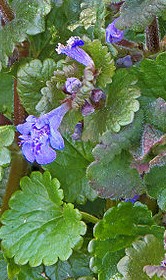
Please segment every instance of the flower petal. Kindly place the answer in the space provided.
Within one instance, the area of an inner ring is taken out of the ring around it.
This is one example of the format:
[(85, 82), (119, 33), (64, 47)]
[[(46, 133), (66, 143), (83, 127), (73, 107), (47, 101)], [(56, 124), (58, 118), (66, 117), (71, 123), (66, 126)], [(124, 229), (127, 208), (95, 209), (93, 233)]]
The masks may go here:
[(38, 154), (36, 154), (35, 158), (37, 163), (40, 164), (48, 164), (54, 161), (56, 157), (56, 152), (50, 147), (48, 143), (44, 144), (46, 145), (41, 145), (41, 146), (40, 150)]
[(124, 35), (124, 31), (122, 30), (117, 29), (115, 25), (115, 24), (118, 19), (115, 19), (112, 23), (107, 26), (106, 31), (106, 42), (109, 43), (115, 43), (119, 42), (123, 39)]
[(32, 123), (26, 122), (23, 124), (16, 125), (18, 126), (16, 127), (19, 133), (23, 134), (27, 134), (26, 135), (30, 133), (32, 127)]
[(60, 133), (61, 132), (56, 131), (58, 130), (54, 131), (53, 129), (51, 129), (50, 142), (51, 146), (55, 149), (60, 150), (64, 149), (64, 141)]
[(51, 127), (56, 131), (60, 125), (62, 120), (64, 116), (70, 108), (68, 104), (69, 103), (64, 103), (58, 107), (47, 114), (46, 113), (48, 120), (49, 118), (50, 130), (51, 128)]
[(34, 150), (31, 142), (24, 142), (22, 146), (22, 152), (23, 154), (29, 162), (33, 163), (35, 160)]

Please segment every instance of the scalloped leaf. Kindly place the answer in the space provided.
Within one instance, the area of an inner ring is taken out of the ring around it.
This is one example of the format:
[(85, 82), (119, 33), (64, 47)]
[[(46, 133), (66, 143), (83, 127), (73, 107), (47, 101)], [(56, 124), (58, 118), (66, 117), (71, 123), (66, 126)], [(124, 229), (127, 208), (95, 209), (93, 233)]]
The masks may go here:
[(2, 217), (2, 223), (3, 225), (0, 230), (0, 237), (2, 240), (2, 246), (6, 256), (10, 258), (14, 257), (15, 264), (25, 265), (28, 261), (31, 266), (35, 267), (43, 263), (46, 265), (51, 265), (57, 262), (58, 258), (63, 261), (67, 260), (70, 256), (74, 247), (79, 245), (82, 240), (81, 235), (84, 235), (86, 231), (86, 225), (81, 221), (81, 215), (77, 209), (76, 210), (72, 204), (63, 204), (63, 191), (59, 187), (60, 185), (57, 179), (52, 180), (49, 171), (42, 174), (39, 172), (33, 172), (30, 177), (23, 177), (20, 184), (22, 190), (15, 192), (10, 200), (9, 204), (10, 210), (6, 211)]
[(145, 109), (145, 118), (146, 122), (151, 124), (152, 125), (156, 128), (164, 132), (166, 132), (166, 101), (162, 98), (157, 98), (155, 101), (151, 102), (149, 102)]
[(112, 78), (114, 74), (115, 69), (114, 62), (113, 58), (112, 58), (111, 54), (108, 50), (107, 46), (103, 46), (99, 40), (95, 40), (92, 42), (87, 42), (85, 47), (84, 48), (93, 60), (95, 64), (95, 68), (97, 69), (98, 73), (98, 75), (96, 81), (96, 85), (104, 90), (106, 85), (112, 82)]
[(156, 226), (152, 217), (152, 213), (148, 209), (146, 206), (138, 202), (133, 205), (129, 202), (127, 203), (123, 202), (114, 207), (109, 209), (105, 214), (102, 220), (97, 223), (94, 229), (94, 235), (95, 239), (90, 242), (88, 248), (93, 256), (90, 263), (92, 270), (96, 273), (98, 273), (99, 280), (108, 280), (118, 272), (116, 265), (119, 260), (123, 257), (125, 253), (124, 249), (132, 244), (133, 241), (140, 236), (147, 234), (154, 234), (158, 238), (162, 239), (164, 232), (164, 228)]
[(166, 8), (166, 4), (165, 0), (126, 0), (122, 6), (121, 7), (120, 12), (120, 16), (118, 19), (117, 24), (116, 24), (119, 29), (128, 29), (126, 28), (132, 29), (137, 31), (141, 31), (147, 27), (153, 20), (155, 16), (160, 15)]
[(138, 85), (140, 89), (143, 96), (153, 97), (158, 98), (162, 98), (166, 101), (166, 78), (164, 74), (166, 62), (166, 52), (165, 52), (158, 55), (155, 60), (149, 59), (144, 59), (141, 63), (139, 68), (135, 68), (136, 74), (137, 72), (138, 81)]
[[(164, 252), (163, 239), (159, 239), (157, 238), (153, 235), (149, 234), (150, 235), (147, 235), (142, 239), (133, 242), (132, 247), (125, 250), (126, 254), (126, 256), (121, 259), (117, 266), (118, 267), (118, 271), (124, 276), (123, 279), (126, 280), (135, 280), (139, 279), (144, 280), (148, 280), (149, 278), (143, 270), (144, 270), (144, 266), (148, 264), (157, 264), (161, 262), (164, 256)], [(157, 279), (161, 279), (159, 278), (154, 278)]]
[(53, 74), (53, 72), (56, 68), (56, 64), (53, 59), (45, 59), (42, 63), (40, 60), (36, 59), (25, 64), (20, 67), (17, 73), (17, 89), (22, 103), (26, 110), (29, 114), (37, 114), (36, 106), (42, 97), (42, 95), (40, 91), (45, 85), (47, 80), (49, 80)]
[(157, 199), (158, 204), (161, 209), (161, 210), (165, 211), (166, 209), (166, 192), (165, 188), (166, 180), (166, 155), (165, 157), (165, 165), (163, 166), (153, 166), (150, 170), (150, 172), (146, 174), (144, 178), (147, 188), (148, 194), (152, 197), (156, 199)]
[(74, 252), (70, 258), (69, 257), (68, 261), (63, 262), (59, 261), (58, 263), (53, 266), (47, 267), (45, 269), (46, 276), (51, 280), (57, 280), (55, 279), (61, 280), (74, 279), (78, 279), (79, 276), (81, 280), (83, 276), (89, 276), (89, 277), (93, 274), (89, 267), (89, 261), (90, 257), (89, 255), (82, 252)]
[(83, 204), (88, 199), (92, 201), (96, 198), (96, 193), (90, 186), (86, 177), (86, 169), (89, 164), (93, 159), (91, 154), (91, 150), (93, 147), (91, 143), (76, 142), (71, 140), (68, 136), (65, 141), (65, 149), (62, 151), (57, 151), (57, 160), (52, 163), (48, 165), (43, 166), (44, 169), (49, 170), (53, 177), (57, 177), (61, 184), (62, 189), (64, 190), (65, 201), (71, 202), (75, 202), (75, 201), (79, 204)]
[[(142, 181), (137, 171), (131, 168), (133, 158), (126, 150), (135, 148), (139, 143), (141, 135), (143, 115), (141, 111), (136, 114), (134, 122), (120, 132), (116, 134), (114, 134), (110, 131), (105, 132), (100, 139), (100, 143), (94, 148), (92, 152), (96, 160), (90, 164), (87, 169), (87, 176), (90, 181), (91, 186), (96, 190), (99, 196), (104, 197), (111, 197), (114, 199), (119, 199), (123, 197), (132, 197), (137, 194), (143, 191), (144, 189)], [(101, 172), (99, 171), (104, 170)]]
[(139, 103), (137, 99), (140, 95), (140, 91), (136, 85), (136, 78), (125, 69), (119, 69), (115, 74), (112, 81), (111, 85), (109, 85), (105, 91), (107, 94), (107, 100), (106, 107), (103, 109), (95, 112), (89, 116), (84, 118), (84, 124), (83, 139), (85, 140), (89, 139), (92, 141), (97, 142), (100, 135), (107, 130), (111, 130), (113, 132), (119, 132), (121, 127), (129, 124), (133, 122), (134, 117), (134, 113), (139, 110)]
[(4, 26), (0, 31), (0, 40), (1, 44), (0, 49), (0, 63), (5, 67), (8, 62), (8, 58), (12, 53), (16, 44), (22, 42), (27, 39), (27, 34), (34, 35), (44, 31), (45, 25), (44, 17), (50, 12), (51, 8), (51, 0), (36, 0), (32, 1), (28, 0), (24, 2), (20, 0), (13, 0), (11, 4), (10, 4), (15, 16), (13, 20)]

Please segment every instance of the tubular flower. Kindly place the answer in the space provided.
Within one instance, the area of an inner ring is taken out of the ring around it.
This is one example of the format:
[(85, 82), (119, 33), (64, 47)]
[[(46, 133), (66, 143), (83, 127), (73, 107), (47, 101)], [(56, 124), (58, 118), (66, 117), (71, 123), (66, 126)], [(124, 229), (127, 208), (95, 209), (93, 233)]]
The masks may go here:
[(122, 40), (124, 36), (124, 31), (120, 30), (116, 28), (115, 24), (117, 20), (116, 18), (112, 23), (107, 26), (106, 31), (106, 42), (109, 43), (116, 43)]
[(48, 113), (43, 115), (38, 118), (32, 115), (28, 116), (25, 123), (17, 126), (17, 130), (22, 134), (19, 137), (21, 140), (20, 144), (22, 145), (22, 150), (23, 154), (29, 162), (33, 163), (35, 161), (40, 164), (47, 164), (55, 160), (56, 156), (56, 153), (54, 149), (59, 150), (64, 149), (64, 141), (58, 129), (64, 116), (70, 108), (69, 103), (65, 103)]
[(84, 45), (84, 41), (79, 38), (80, 37), (75, 36), (73, 37), (72, 37), (67, 41), (67, 45), (65, 47), (63, 44), (59, 43), (57, 48), (56, 49), (57, 53), (60, 54), (64, 54), (75, 60), (84, 65), (87, 66), (94, 68), (94, 63), (90, 56), (81, 48), (79, 47)]

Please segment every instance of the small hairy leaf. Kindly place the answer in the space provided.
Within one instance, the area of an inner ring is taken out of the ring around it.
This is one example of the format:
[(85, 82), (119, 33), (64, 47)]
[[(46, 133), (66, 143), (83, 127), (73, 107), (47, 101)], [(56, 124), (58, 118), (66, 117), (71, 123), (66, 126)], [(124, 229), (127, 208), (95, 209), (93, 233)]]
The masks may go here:
[(162, 237), (161, 239), (156, 238), (154, 235), (148, 234), (150, 235), (147, 235), (142, 239), (133, 242), (132, 247), (128, 248), (125, 250), (126, 254), (126, 256), (121, 259), (117, 266), (120, 273), (124, 276), (123, 279), (126, 280), (148, 280), (149, 278), (145, 272), (143, 271), (145, 266), (148, 264), (160, 264), (164, 256), (164, 249)]
[(0, 237), (2, 240), (2, 246), (6, 256), (10, 258), (14, 257), (15, 264), (25, 265), (28, 261), (31, 266), (39, 266), (42, 262), (46, 265), (51, 265), (57, 262), (58, 258), (63, 261), (67, 260), (72, 253), (72, 249), (77, 245), (78, 246), (82, 239), (81, 235), (85, 234), (86, 228), (85, 224), (80, 221), (81, 216), (78, 210), (76, 210), (72, 204), (62, 204), (63, 194), (62, 189), (59, 189), (59, 183), (57, 179), (51, 180), (50, 172), (45, 172), (43, 175), (39, 172), (33, 172), (30, 177), (23, 177), (20, 184), (22, 190), (15, 192), (9, 202), (10, 210), (5, 212), (2, 217), (2, 223), (3, 225), (0, 231)]
[(125, 252), (125, 248), (130, 246), (134, 240), (140, 236), (147, 234), (154, 234), (158, 238), (162, 239), (164, 228), (159, 227), (155, 225), (151, 213), (146, 206), (139, 203), (135, 203), (135, 204), (123, 202), (114, 207), (109, 209), (105, 214), (102, 220), (98, 223), (96, 225), (94, 229), (94, 238), (89, 244), (89, 250), (93, 256), (90, 263), (92, 270), (99, 275), (99, 280), (108, 280), (118, 272), (116, 265), (119, 260), (124, 256)]
[(166, 52), (159, 54), (155, 60), (149, 59), (144, 59), (140, 65), (140, 67), (135, 69), (137, 73), (138, 81), (138, 85), (140, 89), (143, 96), (153, 97), (160, 98), (166, 100), (166, 78), (164, 74), (166, 61)]
[(103, 89), (105, 89), (105, 87), (107, 84), (112, 82), (112, 77), (114, 73), (115, 68), (113, 59), (110, 52), (109, 52), (107, 47), (106, 46), (102, 46), (101, 42), (98, 40), (93, 40), (95, 41), (86, 43), (86, 47), (84, 48), (92, 58), (95, 64), (95, 68), (96, 68), (98, 72), (97, 81), (96, 79), (97, 86)]
[(4, 26), (0, 31), (0, 40), (1, 44), (0, 49), (0, 65), (7, 66), (8, 58), (12, 53), (16, 44), (22, 42), (26, 40), (27, 34), (34, 35), (44, 31), (45, 27), (44, 17), (50, 12), (51, 8), (51, 0), (36, 0), (32, 1), (28, 0), (24, 2), (20, 0), (12, 0), (11, 7), (15, 16), (13, 20)]
[(10, 163), (10, 152), (6, 147), (10, 146), (12, 143), (14, 139), (14, 127), (10, 125), (5, 125), (7, 126), (0, 126), (0, 166)]
[(37, 104), (40, 100), (42, 96), (41, 92), (40, 91), (45, 85), (47, 80), (49, 80), (53, 74), (53, 72), (56, 68), (56, 65), (53, 59), (47, 59), (42, 62), (40, 60), (36, 59), (25, 64), (20, 67), (17, 73), (17, 80), (18, 82), (17, 87), (20, 98), (22, 103), (26, 110), (29, 114), (37, 114), (37, 112), (35, 108)]
[(76, 201), (77, 203), (81, 204), (85, 203), (86, 199), (93, 200), (96, 198), (96, 194), (94, 190), (90, 186), (86, 177), (86, 169), (89, 164), (93, 158), (91, 154), (91, 149), (94, 147), (90, 143), (76, 142), (66, 137), (65, 145), (65, 149), (62, 151), (57, 151), (57, 159), (53, 163), (44, 166), (44, 169), (49, 170), (53, 177), (57, 177), (60, 182), (64, 192), (65, 201), (72, 202)]
[(166, 4), (165, 0), (126, 0), (122, 6), (121, 7), (120, 12), (120, 16), (117, 22), (117, 27), (121, 29), (127, 29), (127, 28), (139, 31), (141, 31), (144, 29), (153, 21), (154, 17), (162, 13), (163, 10), (166, 9)]

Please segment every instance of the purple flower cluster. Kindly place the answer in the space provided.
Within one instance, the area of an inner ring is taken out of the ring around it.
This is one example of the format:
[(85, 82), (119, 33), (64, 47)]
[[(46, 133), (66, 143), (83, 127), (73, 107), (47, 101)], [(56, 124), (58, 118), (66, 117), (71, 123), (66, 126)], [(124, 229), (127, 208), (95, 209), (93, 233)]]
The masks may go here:
[(112, 23), (107, 26), (106, 31), (106, 42), (109, 43), (115, 43), (119, 42), (123, 39), (124, 35), (124, 31), (122, 30), (117, 29), (115, 25), (115, 24), (117, 20), (116, 18)]
[(73, 37), (72, 37), (67, 41), (67, 45), (65, 47), (63, 44), (59, 43), (57, 48), (56, 49), (57, 53), (60, 54), (64, 54), (73, 59), (86, 66), (88, 66), (92, 68), (94, 68), (94, 63), (90, 56), (81, 48), (79, 47), (84, 45), (84, 41), (79, 38), (80, 37), (75, 36)]
[(21, 140), (20, 144), (22, 145), (22, 150), (23, 154), (29, 162), (33, 163), (35, 161), (40, 164), (47, 164), (55, 160), (56, 156), (56, 153), (54, 149), (59, 150), (64, 149), (64, 141), (58, 129), (64, 116), (70, 108), (69, 103), (65, 103), (48, 113), (38, 118), (32, 115), (28, 116), (25, 123), (17, 125), (17, 129), (21, 134), (19, 137)]

